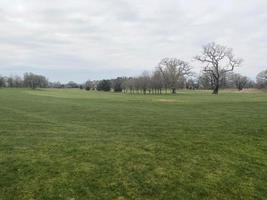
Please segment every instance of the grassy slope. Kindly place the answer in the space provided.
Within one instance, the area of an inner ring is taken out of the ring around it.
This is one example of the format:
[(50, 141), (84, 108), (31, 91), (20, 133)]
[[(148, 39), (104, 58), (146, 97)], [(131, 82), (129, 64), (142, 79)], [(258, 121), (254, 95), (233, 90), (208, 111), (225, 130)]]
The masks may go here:
[(245, 94), (223, 93), (217, 97), (205, 92), (190, 92), (180, 93), (174, 96), (168, 95), (157, 96), (149, 95), (132, 95), (88, 92), (77, 90), (45, 90), (35, 91), (19, 89), (0, 89), (0, 199), (143, 199), (267, 199), (267, 95), (263, 93), (251, 94)]

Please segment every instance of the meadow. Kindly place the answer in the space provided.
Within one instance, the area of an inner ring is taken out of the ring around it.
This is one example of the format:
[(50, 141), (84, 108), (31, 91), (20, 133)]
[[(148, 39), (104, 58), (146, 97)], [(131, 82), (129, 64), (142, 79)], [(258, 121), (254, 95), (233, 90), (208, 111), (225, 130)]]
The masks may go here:
[(70, 200), (91, 199), (108, 200), (113, 199), (122, 200), (193, 199), (267, 199), (267, 93), (261, 92), (245, 93), (224, 91), (217, 96), (211, 95), (209, 91), (179, 91), (174, 95), (135, 95), (119, 93), (89, 92), (77, 89), (44, 89), (40, 90), (22, 89), (0, 89), (0, 199), (6, 200), (11, 199), (27, 200), (32, 199), (64, 199)]

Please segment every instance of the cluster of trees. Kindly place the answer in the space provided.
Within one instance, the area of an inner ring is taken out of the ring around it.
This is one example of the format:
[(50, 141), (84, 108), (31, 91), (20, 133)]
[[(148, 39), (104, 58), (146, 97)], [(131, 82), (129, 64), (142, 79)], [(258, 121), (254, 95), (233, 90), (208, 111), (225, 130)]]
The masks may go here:
[(112, 90), (116, 92), (122, 92), (122, 84), (124, 80), (124, 78), (117, 77), (119, 78), (115, 79), (110, 79), (112, 80), (105, 79), (98, 81), (91, 81), (89, 80), (84, 83), (85, 84), (80, 85), (80, 88), (83, 89), (83, 88), (88, 91), (91, 90), (106, 91), (110, 91)]
[(48, 82), (47, 78), (41, 75), (37, 75), (32, 73), (25, 73), (23, 78), (18, 76), (6, 77), (0, 76), (0, 87), (28, 87), (34, 89), (38, 87), (43, 88), (47, 87), (56, 88), (78, 88), (88, 90), (108, 91), (138, 93), (145, 93), (161, 94), (163, 91), (168, 92), (175, 93), (177, 89), (208, 89), (213, 90), (213, 94), (218, 94), (220, 88), (236, 88), (241, 91), (244, 88), (250, 88), (254, 87), (261, 88), (267, 88), (267, 70), (260, 72), (256, 78), (256, 82), (240, 74), (234, 73), (234, 69), (240, 66), (242, 62), (242, 59), (235, 57), (232, 49), (215, 43), (210, 43), (202, 47), (203, 48), (201, 53), (193, 58), (202, 65), (203, 69), (200, 75), (193, 74), (191, 64), (178, 58), (165, 58), (160, 61), (153, 72), (143, 72), (142, 75), (135, 77), (119, 77), (115, 79), (108, 80), (92, 81), (88, 80), (83, 84), (79, 84), (71, 81), (66, 84), (62, 84), (59, 82)]
[[(174, 80), (175, 75), (170, 76), (173, 78), (172, 81), (164, 77), (160, 71), (156, 70), (151, 73), (146, 71), (141, 75), (137, 77), (119, 77), (116, 79), (97, 81), (88, 81), (80, 87), (88, 90), (109, 91), (113, 90), (115, 92), (122, 92), (150, 94), (158, 94), (170, 92), (175, 93), (177, 89), (201, 89), (210, 90), (214, 89), (214, 84), (213, 80), (207, 73), (203, 73), (199, 76), (191, 75), (193, 76), (186, 76), (182, 74)], [(235, 88), (241, 90), (244, 88), (253, 88), (258, 86), (255, 82), (249, 79), (249, 78), (237, 73), (229, 73), (225, 74), (221, 77), (219, 82), (220, 88)], [(267, 88), (267, 81), (266, 83), (265, 83)]]
[(48, 80), (45, 76), (33, 74), (34, 73), (25, 73), (24, 76), (23, 82), (25, 87), (28, 87), (34, 89), (38, 87), (40, 88), (44, 88), (48, 87)]
[[(257, 83), (242, 75), (233, 72), (235, 68), (239, 67), (242, 63), (242, 59), (235, 57), (232, 49), (215, 43), (210, 43), (202, 47), (203, 48), (202, 52), (198, 55), (194, 57), (194, 60), (200, 62), (203, 66), (202, 73), (198, 76), (192, 72), (192, 67), (188, 62), (175, 58), (163, 58), (152, 73), (150, 73), (145, 71), (141, 76), (135, 77), (123, 77), (108, 81), (108, 80), (100, 81), (97, 85), (96, 90), (110, 91), (113, 87), (113, 90), (119, 92), (121, 91), (135, 93), (162, 93), (163, 89), (166, 92), (171, 90), (171, 93), (175, 93), (177, 89), (209, 89), (213, 90), (213, 94), (218, 94), (220, 88), (236, 88), (239, 90), (246, 88), (257, 87), (262, 88), (267, 87), (267, 82), (266, 71), (260, 73), (257, 77)], [(105, 82), (109, 86), (105, 88), (103, 86)]]
[(23, 87), (28, 87), (34, 89), (38, 87), (41, 88), (45, 88), (49, 86), (49, 84), (48, 79), (44, 76), (31, 73), (25, 73), (23, 77), (24, 78), (22, 78), (18, 76), (14, 76), (6, 77), (0, 76), (0, 87), (9, 87), (13, 88), (14, 87), (18, 88)]
[[(232, 73), (224, 74), (223, 74), (219, 81), (219, 84), (220, 88), (226, 89), (227, 88), (236, 88), (239, 90), (241, 90), (245, 88), (256, 88), (257, 86), (256, 82), (255, 82), (247, 77), (240, 74), (231, 72)], [(202, 73), (198, 78), (197, 80), (197, 84), (199, 89), (213, 89), (214, 87), (213, 79), (207, 74), (206, 73)]]

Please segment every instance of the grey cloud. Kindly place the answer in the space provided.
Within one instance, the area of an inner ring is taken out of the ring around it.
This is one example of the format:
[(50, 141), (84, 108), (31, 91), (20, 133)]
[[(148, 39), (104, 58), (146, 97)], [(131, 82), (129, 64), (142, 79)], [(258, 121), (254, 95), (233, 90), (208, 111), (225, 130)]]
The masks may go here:
[[(66, 0), (49, 0), (45, 1), (37, 0), (16, 0), (12, 1), (2, 0), (0, 4), (0, 21), (2, 25), (0, 32), (0, 70), (8, 74), (8, 70), (13, 73), (15, 69), (27, 70), (32, 69), (45, 73), (52, 70), (61, 71), (65, 74), (64, 80), (76, 71), (77, 80), (82, 77), (88, 72), (88, 77), (105, 75), (104, 71), (108, 71), (110, 75), (116, 75), (122, 72), (135, 72), (152, 69), (163, 56), (175, 56), (190, 61), (194, 55), (200, 51), (201, 45), (213, 41), (233, 47), (236, 54), (245, 59), (241, 72), (252, 77), (261, 70), (267, 68), (266, 63), (267, 43), (266, 39), (267, 31), (267, 19), (266, 8), (267, 4), (266, 0), (218, 1), (208, 0), (204, 1), (192, 0), (188, 1), (178, 0), (102, 0), (78, 1)], [(200, 71), (199, 64), (193, 63), (196, 67), (196, 71)], [(85, 73), (77, 73), (81, 70)], [(63, 80), (61, 76), (57, 78)]]

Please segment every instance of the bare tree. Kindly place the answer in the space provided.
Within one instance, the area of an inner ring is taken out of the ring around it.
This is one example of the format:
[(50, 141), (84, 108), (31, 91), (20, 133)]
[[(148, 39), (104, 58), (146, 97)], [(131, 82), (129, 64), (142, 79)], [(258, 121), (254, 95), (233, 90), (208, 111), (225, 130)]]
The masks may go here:
[(127, 88), (128, 90), (127, 86), (127, 82), (129, 80), (125, 78), (122, 83), (122, 88), (123, 92), (127, 93)]
[(38, 87), (43, 88), (48, 87), (48, 82), (47, 78), (41, 75), (37, 75), (32, 73), (25, 73), (24, 76), (24, 85), (25, 87), (29, 87), (33, 89), (36, 89)]
[(191, 79), (186, 80), (186, 89), (193, 90), (200, 88), (199, 87), (199, 83), (197, 79), (189, 78)]
[(51, 82), (49, 83), (49, 87), (54, 88), (61, 88), (65, 85), (61, 84), (58, 80), (57, 82)]
[(187, 78), (183, 75), (179, 77), (176, 88), (179, 89), (185, 89), (186, 87)]
[(154, 91), (154, 93), (159, 93), (161, 94), (162, 89), (164, 85), (164, 81), (161, 73), (159, 70), (155, 70), (152, 75), (151, 80), (151, 87), (153, 91), (152, 92)]
[(122, 92), (123, 88), (122, 90), (123, 77), (117, 77), (116, 79), (112, 80), (112, 87), (114, 92)]
[(67, 88), (79, 88), (79, 84), (73, 81), (69, 81), (65, 86)]
[(214, 82), (213, 94), (218, 94), (220, 86), (220, 82), (221, 78), (222, 77), (228, 72), (232, 71), (242, 63), (242, 59), (236, 58), (233, 54), (232, 49), (215, 43), (209, 43), (203, 47), (203, 51), (201, 55), (195, 57), (196, 60), (201, 62), (201, 63), (205, 64), (203, 71), (207, 72), (211, 75)]
[(0, 76), (0, 88), (5, 86), (5, 81), (4, 77)]
[(13, 77), (14, 84), (13, 82), (14, 86), (15, 87), (23, 87), (23, 79), (21, 77), (17, 76)]
[(12, 88), (13, 86), (14, 88), (14, 80), (12, 76), (11, 76), (9, 77), (8, 77), (7, 81), (8, 87)]
[(256, 78), (257, 82), (257, 86), (260, 88), (267, 88), (267, 70), (260, 72), (257, 76)]
[(88, 91), (92, 89), (93, 87), (93, 82), (91, 80), (87, 80), (84, 85), (86, 91), (87, 90)]
[(146, 71), (145, 70), (139, 78), (140, 83), (141, 87), (142, 91), (143, 89), (143, 94), (147, 94), (146, 93), (149, 88), (150, 83), (150, 79), (149, 72)]
[(137, 77), (133, 79), (133, 86), (134, 90), (138, 93), (140, 93), (140, 91), (142, 88), (142, 80), (141, 76), (139, 77)]
[(232, 80), (234, 85), (239, 91), (243, 90), (245, 86), (246, 86), (249, 81), (249, 78), (245, 77), (247, 76), (243, 76), (240, 74), (233, 74), (232, 76)]
[(210, 73), (206, 72), (204, 72), (198, 77), (198, 81), (201, 89), (212, 89), (214, 86), (214, 82), (212, 76), (211, 77)]
[(190, 75), (191, 73), (191, 66), (187, 62), (180, 60), (176, 58), (165, 58), (159, 63), (158, 68), (162, 74), (163, 78), (164, 78), (165, 86), (171, 89), (173, 94), (176, 93), (176, 90), (179, 79), (181, 76)]
[(127, 81), (127, 85), (126, 83), (128, 90), (129, 88), (130, 93), (134, 93), (135, 80), (136, 82), (135, 78), (131, 78), (131, 76)]

